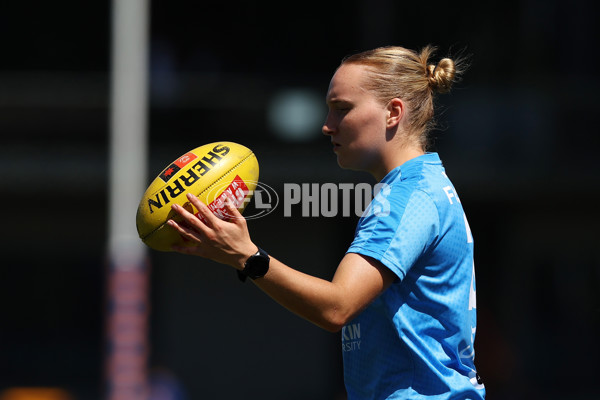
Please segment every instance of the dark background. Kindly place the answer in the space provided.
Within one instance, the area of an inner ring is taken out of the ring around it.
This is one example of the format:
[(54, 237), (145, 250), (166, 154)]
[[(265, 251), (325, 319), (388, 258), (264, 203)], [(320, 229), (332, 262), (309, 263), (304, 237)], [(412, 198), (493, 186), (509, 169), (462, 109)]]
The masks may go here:
[[(435, 144), (461, 197), (475, 238), (478, 300), (477, 365), (491, 399), (589, 399), (595, 396), (600, 330), (600, 256), (597, 251), (599, 217), (598, 98), (598, 16), (592, 1), (533, 0), (493, 2), (403, 2), (387, 0), (306, 1), (297, 3), (152, 1), (149, 126), (150, 177), (187, 150), (215, 140), (234, 140), (254, 149), (261, 164), (261, 181), (281, 190), (283, 182), (372, 182), (369, 175), (339, 170), (325, 136), (294, 144), (277, 138), (267, 120), (269, 102), (284, 88), (310, 89), (324, 97), (329, 80), (343, 55), (389, 43), (415, 49), (431, 43), (440, 47), (440, 55), (464, 50), (471, 55), (471, 68), (450, 96), (439, 97), (441, 127)], [(105, 1), (7, 2), (0, 7), (0, 200), (2, 208), (0, 287), (0, 390), (16, 386), (49, 386), (65, 388), (77, 399), (100, 399), (103, 388), (105, 253), (107, 237), (108, 109), (110, 50), (110, 3)], [(324, 332), (281, 308), (250, 284), (239, 284), (232, 269), (174, 254), (151, 253), (151, 368), (172, 376), (189, 399), (343, 399), (339, 335)], [(357, 218), (284, 218), (281, 211), (248, 223), (254, 240), (281, 260), (304, 271), (329, 279), (351, 239)]]

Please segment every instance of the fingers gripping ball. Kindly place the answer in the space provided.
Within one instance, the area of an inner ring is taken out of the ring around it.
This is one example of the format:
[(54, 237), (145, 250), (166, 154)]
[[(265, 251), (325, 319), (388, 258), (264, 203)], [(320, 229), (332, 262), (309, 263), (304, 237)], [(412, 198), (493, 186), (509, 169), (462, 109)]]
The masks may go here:
[(228, 216), (224, 205), (227, 197), (231, 198), (240, 212), (244, 210), (255, 190), (259, 175), (259, 168), (257, 158), (251, 150), (239, 144), (231, 142), (217, 142), (198, 147), (184, 154), (164, 169), (152, 182), (142, 197), (137, 211), (136, 222), (138, 233), (143, 242), (153, 249), (161, 251), (171, 251), (172, 245), (185, 245), (185, 242), (177, 232), (166, 223), (169, 219), (179, 220), (177, 214), (171, 208), (172, 204), (178, 204), (194, 214), (198, 212), (186, 197), (186, 193), (192, 193), (208, 206), (215, 215), (225, 220)]

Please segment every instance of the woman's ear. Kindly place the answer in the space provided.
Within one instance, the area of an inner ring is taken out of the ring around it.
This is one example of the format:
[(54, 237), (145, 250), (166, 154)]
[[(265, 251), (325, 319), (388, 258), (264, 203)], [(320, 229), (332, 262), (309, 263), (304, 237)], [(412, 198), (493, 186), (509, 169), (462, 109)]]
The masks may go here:
[(387, 106), (388, 115), (387, 117), (386, 126), (389, 130), (389, 128), (393, 128), (399, 125), (404, 115), (405, 107), (404, 109), (404, 104), (401, 99), (397, 98), (392, 98), (394, 99), (390, 100)]

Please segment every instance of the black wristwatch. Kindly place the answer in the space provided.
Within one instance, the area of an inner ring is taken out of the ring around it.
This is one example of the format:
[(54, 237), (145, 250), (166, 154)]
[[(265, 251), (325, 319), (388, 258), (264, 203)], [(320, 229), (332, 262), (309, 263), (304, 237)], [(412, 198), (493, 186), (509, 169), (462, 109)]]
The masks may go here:
[(245, 283), (247, 276), (254, 280), (262, 277), (268, 272), (270, 259), (268, 253), (260, 248), (259, 247), (257, 253), (249, 257), (247, 261), (245, 262), (245, 266), (243, 270), (238, 270), (238, 276), (241, 281)]

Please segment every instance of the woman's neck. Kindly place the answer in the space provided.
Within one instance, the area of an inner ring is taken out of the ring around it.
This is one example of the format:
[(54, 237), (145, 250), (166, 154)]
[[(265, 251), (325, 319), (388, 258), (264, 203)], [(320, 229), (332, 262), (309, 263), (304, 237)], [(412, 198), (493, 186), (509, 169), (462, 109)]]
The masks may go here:
[(425, 152), (420, 145), (407, 145), (395, 146), (391, 142), (384, 153), (378, 167), (371, 170), (370, 172), (379, 183), (390, 171), (410, 160), (425, 154)]

